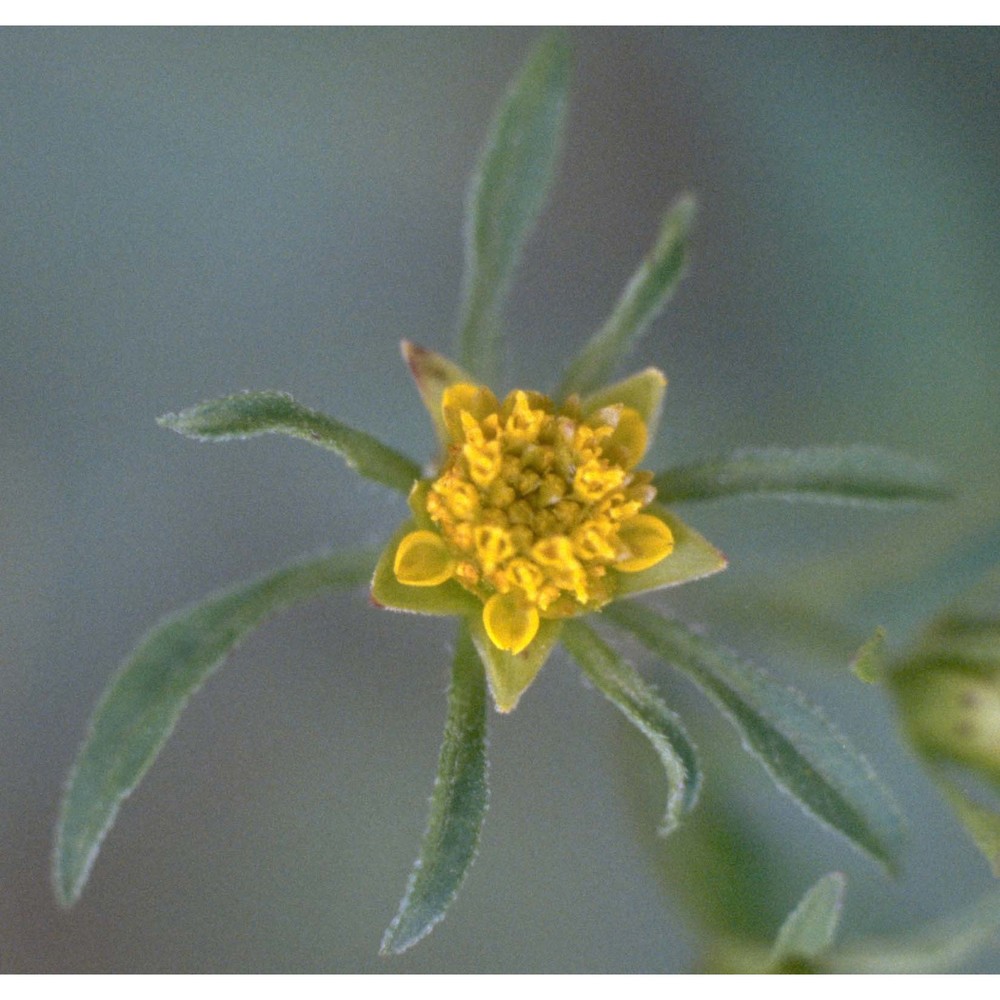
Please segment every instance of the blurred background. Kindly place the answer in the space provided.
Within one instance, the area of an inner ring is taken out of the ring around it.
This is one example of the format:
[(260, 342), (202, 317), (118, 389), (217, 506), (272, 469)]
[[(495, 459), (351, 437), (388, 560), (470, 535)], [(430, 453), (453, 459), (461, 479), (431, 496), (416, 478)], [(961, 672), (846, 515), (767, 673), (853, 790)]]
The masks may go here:
[[(638, 666), (684, 717), (706, 760), (705, 808), (683, 834), (661, 843), (652, 835), (665, 792), (652, 753), (561, 654), (553, 657), (512, 717), (490, 716), (492, 803), (478, 860), (446, 921), (410, 954), (390, 962), (376, 956), (381, 933), (395, 911), (423, 831), (443, 722), (453, 623), (374, 611), (363, 592), (333, 595), (285, 614), (254, 635), (194, 699), (158, 762), (122, 811), (77, 908), (59, 912), (48, 882), (53, 827), (62, 786), (100, 691), (139, 637), (157, 618), (218, 588), (326, 546), (378, 545), (405, 514), (402, 499), (354, 476), (332, 455), (283, 438), (200, 446), (157, 427), (156, 415), (239, 389), (279, 388), (420, 458), (431, 454), (432, 434), (398, 353), (401, 337), (449, 352), (460, 284), (464, 190), (497, 101), (538, 32), (531, 30), (6, 30), (0, 33), (0, 419), (0, 970), (8, 972), (658, 972), (696, 970), (711, 929), (731, 924), (768, 938), (808, 885), (834, 868), (849, 876), (842, 940), (894, 934), (956, 910), (994, 886), (987, 867), (904, 747), (884, 691), (861, 685), (845, 668), (857, 645), (880, 623), (899, 650), (931, 612), (1000, 561), (1000, 281), (1000, 32), (993, 30), (574, 30), (575, 71), (563, 165), (510, 299), (510, 382), (551, 390), (565, 360), (605, 317), (676, 194), (692, 189), (701, 203), (688, 279), (628, 367), (657, 364), (671, 380), (651, 469), (743, 445), (875, 442), (933, 460), (961, 489), (956, 503), (899, 511), (732, 501), (685, 507), (684, 517), (730, 555), (729, 572), (654, 600), (808, 693), (871, 760), (911, 820), (905, 871), (897, 881), (799, 813), (689, 684), (632, 648)], [(740, 849), (755, 880), (740, 899), (726, 895), (725, 860)], [(966, 968), (1000, 972), (1000, 946)], [(706, 843), (737, 845), (713, 857)]]

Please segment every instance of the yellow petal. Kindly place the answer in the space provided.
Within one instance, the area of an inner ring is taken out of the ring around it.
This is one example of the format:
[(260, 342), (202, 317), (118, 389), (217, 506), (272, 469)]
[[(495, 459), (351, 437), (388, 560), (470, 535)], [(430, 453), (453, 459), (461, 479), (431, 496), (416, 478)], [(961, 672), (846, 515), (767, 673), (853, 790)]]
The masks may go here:
[(514, 591), (507, 594), (494, 594), (485, 604), (483, 610), (483, 624), (490, 639), (499, 649), (506, 650), (516, 654), (522, 651), (528, 645), (538, 632), (540, 621), (537, 609)]
[(394, 571), (399, 582), (412, 586), (436, 586), (451, 578), (454, 571), (455, 561), (441, 537), (432, 531), (420, 530), (406, 535), (399, 544), (394, 561)]
[(614, 565), (617, 570), (628, 573), (642, 571), (658, 563), (672, 552), (674, 545), (674, 537), (669, 527), (657, 517), (647, 514), (638, 514), (622, 523), (619, 532), (619, 538), (626, 549), (626, 557)]

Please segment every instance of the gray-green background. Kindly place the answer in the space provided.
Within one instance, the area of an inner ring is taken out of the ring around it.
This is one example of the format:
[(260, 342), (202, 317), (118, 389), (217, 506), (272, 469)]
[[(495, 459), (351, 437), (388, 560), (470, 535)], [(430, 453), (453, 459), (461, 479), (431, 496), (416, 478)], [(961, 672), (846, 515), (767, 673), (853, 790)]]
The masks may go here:
[[(558, 654), (511, 717), (491, 716), (492, 802), (478, 861), (448, 919), (407, 957), (388, 963), (375, 955), (417, 849), (437, 755), (453, 623), (374, 611), (363, 593), (334, 596), (290, 612), (255, 635), (193, 701), (163, 755), (119, 816), (79, 907), (59, 913), (48, 884), (51, 832), (62, 784), (100, 690), (140, 634), (159, 616), (214, 589), (320, 547), (378, 543), (404, 515), (403, 500), (355, 477), (331, 455), (282, 439), (200, 446), (156, 427), (155, 415), (241, 388), (280, 388), (423, 458), (432, 436), (397, 350), (401, 337), (447, 352), (460, 289), (463, 192), (495, 104), (536, 33), (528, 30), (44, 30), (0, 32), (0, 971), (679, 971), (698, 962), (698, 925), (663, 871), (694, 864), (692, 838), (657, 844), (651, 834), (663, 792), (648, 750)], [(670, 378), (664, 424), (650, 467), (740, 445), (878, 442), (935, 460), (961, 488), (956, 504), (897, 512), (730, 502), (687, 508), (684, 516), (731, 556), (728, 573), (656, 599), (809, 692), (874, 762), (912, 819), (905, 873), (897, 883), (798, 813), (687, 686), (637, 652), (637, 663), (685, 716), (706, 757), (708, 791), (731, 793), (766, 839), (757, 850), (763, 934), (818, 875), (838, 867), (850, 876), (844, 937), (890, 933), (953, 910), (992, 886), (987, 868), (903, 748), (882, 691), (860, 685), (845, 669), (855, 644), (880, 622), (900, 646), (921, 619), (999, 560), (1000, 377), (1000, 33), (993, 30), (640, 30), (574, 31), (576, 66), (567, 144), (555, 191), (528, 251), (510, 306), (512, 384), (551, 389), (563, 360), (603, 318), (676, 194), (692, 188), (701, 202), (690, 277), (633, 362), (661, 366)], [(1000, 970), (999, 948), (969, 968)]]

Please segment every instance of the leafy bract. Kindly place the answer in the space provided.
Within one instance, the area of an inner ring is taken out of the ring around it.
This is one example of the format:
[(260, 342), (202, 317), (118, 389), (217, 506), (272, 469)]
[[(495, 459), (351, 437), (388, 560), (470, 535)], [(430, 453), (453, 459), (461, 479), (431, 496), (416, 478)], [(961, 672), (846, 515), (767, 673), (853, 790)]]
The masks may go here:
[(658, 428), (667, 381), (663, 373), (655, 368), (649, 367), (629, 377), (602, 388), (584, 397), (581, 401), (582, 412), (586, 415), (590, 415), (603, 407), (616, 404), (623, 404), (636, 410), (644, 421), (650, 436), (649, 445)]
[(589, 679), (652, 743), (664, 767), (668, 783), (667, 806), (658, 832), (664, 837), (676, 828), (683, 814), (693, 808), (697, 798), (700, 776), (695, 750), (678, 717), (668, 708), (628, 662), (607, 645), (590, 627), (578, 620), (570, 619), (564, 623), (561, 640)]
[(688, 674), (726, 715), (741, 734), (747, 748), (759, 759), (776, 781), (809, 812), (891, 869), (896, 863), (902, 840), (902, 819), (895, 804), (866, 761), (801, 694), (747, 664), (680, 623), (665, 618), (634, 602), (624, 602), (608, 607), (604, 614), (618, 625), (631, 632), (664, 661)]
[(772, 967), (780, 969), (785, 964), (798, 962), (810, 962), (821, 958), (831, 947), (838, 927), (842, 908), (846, 880), (843, 874), (835, 872), (822, 877), (805, 895), (783, 924), (778, 933), (771, 956)]
[(684, 195), (674, 205), (664, 219), (655, 245), (629, 282), (607, 321), (594, 335), (568, 367), (559, 394), (564, 397), (572, 393), (588, 394), (607, 382), (618, 364), (635, 346), (640, 338), (668, 301), (683, 275), (686, 256), (686, 242), (695, 207), (694, 198)]
[(399, 581), (394, 570), (396, 552), (402, 539), (417, 527), (417, 521), (407, 521), (397, 530), (379, 557), (372, 580), (371, 595), (373, 602), (382, 607), (421, 614), (470, 616), (481, 612), (482, 603), (455, 580), (449, 580), (435, 586), (427, 587), (408, 586)]
[(486, 689), (483, 668), (464, 624), (460, 630), (448, 696), (448, 712), (431, 805), (429, 823), (399, 911), (386, 931), (381, 944), (382, 954), (399, 954), (415, 944), (441, 920), (454, 898), (475, 855), (488, 800), (486, 742)]
[(472, 637), (483, 663), (496, 709), (502, 713), (508, 713), (514, 709), (525, 690), (529, 687), (548, 658), (559, 636), (563, 624), (561, 620), (543, 620), (535, 637), (527, 647), (518, 654), (498, 648), (486, 634), (481, 612), (468, 617)]
[(741, 495), (847, 503), (886, 503), (896, 501), (925, 501), (946, 499), (950, 492), (937, 473), (925, 464), (886, 449), (870, 446), (853, 445), (843, 447), (821, 446), (792, 449), (775, 447), (739, 450), (724, 456), (669, 468), (657, 475), (654, 481), (661, 501), (666, 503)]
[(674, 547), (670, 555), (645, 570), (629, 573), (617, 573), (616, 597), (626, 597), (685, 583), (714, 574), (726, 568), (727, 564), (726, 557), (702, 536), (670, 511), (656, 504), (650, 504), (646, 511), (658, 517), (668, 525), (673, 535)]
[(466, 262), (464, 300), (459, 327), (460, 358), (463, 366), (487, 383), (495, 384), (498, 364), (500, 309), (524, 241), (543, 202), (558, 156), (570, 74), (570, 57), (567, 43), (555, 32), (543, 38), (512, 85), (494, 123), (471, 186), (467, 214)]
[(444, 448), (451, 442), (442, 411), (442, 398), (446, 389), (457, 383), (475, 383), (473, 377), (444, 356), (405, 340), (401, 344), (401, 351), (414, 379), (423, 402), (431, 418), (439, 442)]
[(356, 585), (369, 579), (376, 554), (366, 552), (313, 557), (220, 593), (158, 624), (149, 632), (109, 686), (97, 709), (65, 794), (58, 828), (54, 864), (54, 880), (58, 899), (68, 907), (79, 897), (101, 844), (124, 798), (134, 789), (163, 747), (188, 699), (222, 662), (229, 651), (250, 631), (274, 613), (328, 589)]
[(374, 437), (300, 404), (283, 392), (263, 391), (241, 393), (202, 403), (175, 414), (167, 414), (157, 419), (160, 424), (190, 438), (207, 441), (243, 439), (267, 433), (280, 433), (303, 439), (335, 452), (361, 475), (406, 494), (420, 475), (420, 468), (416, 463), (380, 442)]

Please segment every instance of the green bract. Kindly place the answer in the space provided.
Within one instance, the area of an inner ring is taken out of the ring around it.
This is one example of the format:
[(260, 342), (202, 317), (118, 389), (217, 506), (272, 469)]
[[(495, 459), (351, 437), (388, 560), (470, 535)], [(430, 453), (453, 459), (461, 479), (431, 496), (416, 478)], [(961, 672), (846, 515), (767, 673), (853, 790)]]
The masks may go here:
[[(486, 748), (487, 690), (500, 711), (510, 711), (560, 642), (590, 681), (647, 737), (661, 760), (668, 788), (662, 833), (669, 833), (694, 806), (701, 776), (695, 750), (680, 720), (631, 664), (581, 617), (607, 606), (606, 621), (633, 634), (665, 663), (687, 674), (727, 715), (776, 782), (815, 816), (890, 867), (897, 858), (901, 827), (896, 808), (861, 756), (802, 696), (718, 648), (708, 638), (625, 599), (710, 575), (726, 565), (719, 551), (663, 504), (745, 494), (846, 500), (912, 500), (939, 497), (941, 486), (921, 465), (876, 449), (767, 450), (653, 474), (639, 465), (660, 419), (665, 379), (654, 367), (615, 383), (615, 369), (672, 295), (684, 270), (694, 201), (685, 195), (667, 215), (657, 239), (606, 321), (567, 368), (561, 387), (550, 399), (531, 386), (499, 401), (490, 390), (500, 360), (503, 298), (556, 162), (568, 91), (569, 53), (560, 35), (549, 35), (536, 47), (499, 110), (471, 189), (457, 362), (407, 343), (403, 352), (441, 444), (432, 475), (422, 479), (420, 464), (370, 436), (275, 392), (255, 392), (226, 397), (161, 418), (162, 424), (196, 440), (226, 440), (280, 432), (334, 451), (362, 475), (407, 496), (411, 510), (381, 554), (359, 553), (315, 557), (218, 595), (154, 628), (113, 679), (96, 711), (62, 803), (55, 852), (55, 892), (66, 906), (77, 900), (118, 807), (153, 762), (188, 699), (245, 634), (279, 609), (324, 591), (369, 582), (374, 601), (386, 607), (459, 619), (448, 711), (428, 829), (401, 906), (382, 942), (383, 952), (398, 953), (413, 945), (442, 918), (474, 858), (488, 798)], [(779, 953), (818, 954), (832, 934), (840, 891), (832, 881), (797, 916), (779, 941)]]

